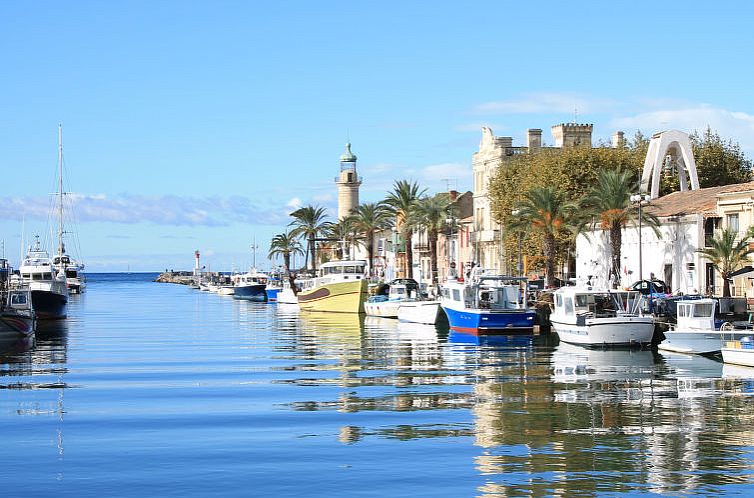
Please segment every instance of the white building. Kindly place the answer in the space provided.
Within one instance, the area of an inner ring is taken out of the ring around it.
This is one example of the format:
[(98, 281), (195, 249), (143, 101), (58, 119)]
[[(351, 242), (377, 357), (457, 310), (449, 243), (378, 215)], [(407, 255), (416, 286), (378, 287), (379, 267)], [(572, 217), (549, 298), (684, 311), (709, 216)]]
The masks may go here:
[[(641, 276), (646, 279), (653, 275), (669, 284), (673, 292), (687, 294), (699, 292), (720, 295), (722, 291), (722, 279), (709, 261), (696, 251), (701, 248), (724, 228), (731, 228), (744, 238), (748, 228), (754, 223), (754, 182), (676, 192), (653, 200), (643, 209), (659, 218), (659, 238), (652, 228), (643, 225), (640, 246), (638, 226), (628, 226), (623, 229), (621, 251), (621, 277), (620, 286), (626, 287), (639, 280), (639, 256), (641, 253)], [(585, 279), (591, 276), (593, 281), (607, 282), (610, 259), (610, 247), (607, 230), (595, 230), (587, 236), (579, 236), (576, 243), (577, 253), (576, 279)], [(749, 279), (735, 279), (732, 291), (733, 295), (754, 297)]]

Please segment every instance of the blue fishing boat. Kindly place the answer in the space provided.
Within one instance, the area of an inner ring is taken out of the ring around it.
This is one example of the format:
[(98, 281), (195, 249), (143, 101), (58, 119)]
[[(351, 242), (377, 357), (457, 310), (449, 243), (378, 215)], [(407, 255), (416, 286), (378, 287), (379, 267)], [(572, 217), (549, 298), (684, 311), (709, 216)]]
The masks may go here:
[(248, 273), (232, 275), (231, 279), (234, 287), (233, 299), (245, 300), (257, 302), (267, 302), (268, 298), (266, 290), (268, 279), (268, 275), (257, 271), (254, 267)]
[(486, 335), (533, 334), (536, 318), (536, 311), (528, 305), (528, 279), (521, 277), (511, 277), (484, 270), (477, 267), (472, 272), (467, 281), (463, 282), (451, 280), (442, 286), (442, 296), (440, 303), (447, 316), (451, 330), (475, 335)]

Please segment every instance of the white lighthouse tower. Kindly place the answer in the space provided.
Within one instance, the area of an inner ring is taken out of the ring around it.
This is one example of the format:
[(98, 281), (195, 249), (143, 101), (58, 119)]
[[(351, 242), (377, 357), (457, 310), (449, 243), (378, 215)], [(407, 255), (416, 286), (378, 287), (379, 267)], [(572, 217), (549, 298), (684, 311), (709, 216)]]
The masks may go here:
[(345, 147), (345, 151), (340, 157), (340, 173), (336, 181), (338, 188), (338, 220), (341, 220), (350, 214), (352, 209), (359, 205), (359, 188), (362, 182), (356, 171), (356, 164), (357, 158), (351, 151), (351, 145), (349, 141)]
[(200, 276), (201, 272), (200, 271), (200, 254), (199, 250), (195, 250), (195, 265), (193, 274), (196, 277)]

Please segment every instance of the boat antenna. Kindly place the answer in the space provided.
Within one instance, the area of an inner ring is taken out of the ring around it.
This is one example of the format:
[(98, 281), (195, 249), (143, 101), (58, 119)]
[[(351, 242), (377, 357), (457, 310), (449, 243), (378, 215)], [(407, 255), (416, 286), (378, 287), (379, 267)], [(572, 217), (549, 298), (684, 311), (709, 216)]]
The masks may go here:
[(58, 185), (58, 203), (59, 201), (58, 210), (59, 219), (58, 230), (58, 255), (62, 256), (65, 252), (63, 241), (63, 156), (62, 133), (62, 124), (59, 123), (59, 137), (58, 158), (59, 172)]

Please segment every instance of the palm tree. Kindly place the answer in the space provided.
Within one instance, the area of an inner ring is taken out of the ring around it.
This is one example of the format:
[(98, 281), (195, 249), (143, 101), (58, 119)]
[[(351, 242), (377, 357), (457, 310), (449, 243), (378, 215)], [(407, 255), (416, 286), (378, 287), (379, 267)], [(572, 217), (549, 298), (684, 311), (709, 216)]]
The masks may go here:
[(511, 217), (506, 224), (506, 228), (515, 231), (523, 231), (532, 230), (541, 234), (542, 238), (542, 252), (545, 259), (546, 287), (551, 287), (555, 286), (555, 271), (556, 243), (557, 237), (563, 233), (572, 233), (578, 230), (577, 216), (578, 206), (574, 203), (568, 201), (564, 193), (552, 187), (535, 187), (525, 193), (522, 201), (518, 206), (518, 210), (515, 216)]
[[(596, 183), (582, 203), (584, 208), (583, 214), (590, 215), (599, 220), (599, 224), (602, 229), (608, 231), (611, 251), (611, 262), (608, 275), (609, 279), (616, 287), (620, 279), (622, 232), (623, 228), (630, 222), (634, 222), (637, 218), (637, 208), (630, 201), (631, 192), (637, 192), (639, 187), (638, 181), (633, 172), (622, 170), (602, 170), (599, 175)], [(642, 215), (642, 222), (651, 227), (657, 232), (659, 223), (656, 217), (644, 211)]]
[(304, 255), (304, 252), (298, 239), (290, 232), (286, 232), (281, 234), (276, 235), (272, 238), (268, 254), (268, 258), (272, 259), (278, 256), (282, 256), (285, 273), (288, 277), (291, 284), (291, 288), (296, 291), (294, 283), (294, 277), (291, 273), (290, 268), (291, 255)]
[(353, 226), (362, 238), (368, 256), (370, 272), (374, 271), (374, 238), (376, 233), (391, 226), (391, 212), (385, 203), (380, 202), (376, 203), (367, 203), (358, 205), (352, 210), (351, 217), (353, 221)]
[(325, 218), (327, 217), (325, 208), (316, 206), (309, 205), (298, 209), (290, 215), (295, 219), (288, 225), (294, 227), (290, 234), (294, 237), (306, 239), (307, 243), (307, 250), (305, 264), (308, 267), (309, 257), (311, 254), (311, 268), (316, 271), (316, 255), (315, 238), (323, 231), (326, 226)]
[(391, 212), (395, 217), (395, 226), (404, 239), (406, 245), (405, 250), (406, 255), (404, 275), (408, 278), (413, 278), (413, 269), (412, 262), (413, 258), (412, 243), (413, 228), (410, 222), (417, 203), (419, 199), (427, 189), (421, 189), (417, 183), (406, 180), (394, 181), (393, 191), (389, 193), (384, 201), (389, 207)]
[(723, 279), (723, 297), (730, 297), (730, 287), (731, 273), (749, 261), (748, 257), (754, 250), (749, 247), (748, 239), (754, 235), (754, 229), (750, 228), (746, 235), (740, 240), (736, 242), (737, 232), (727, 228), (720, 233), (719, 237), (714, 237), (708, 242), (709, 246), (696, 251), (712, 263), (715, 268), (721, 275)]
[(354, 218), (350, 216), (342, 219), (335, 223), (327, 223), (324, 230), (325, 236), (330, 239), (332, 244), (337, 244), (338, 251), (340, 259), (346, 259), (350, 253), (350, 247), (358, 244), (362, 242), (361, 236), (355, 226)]
[(428, 241), (430, 257), (430, 265), (432, 277), (432, 284), (438, 284), (438, 261), (437, 248), (438, 234), (448, 225), (449, 209), (449, 204), (447, 195), (440, 194), (432, 197), (423, 198), (418, 202), (414, 214), (415, 226), (426, 231)]

